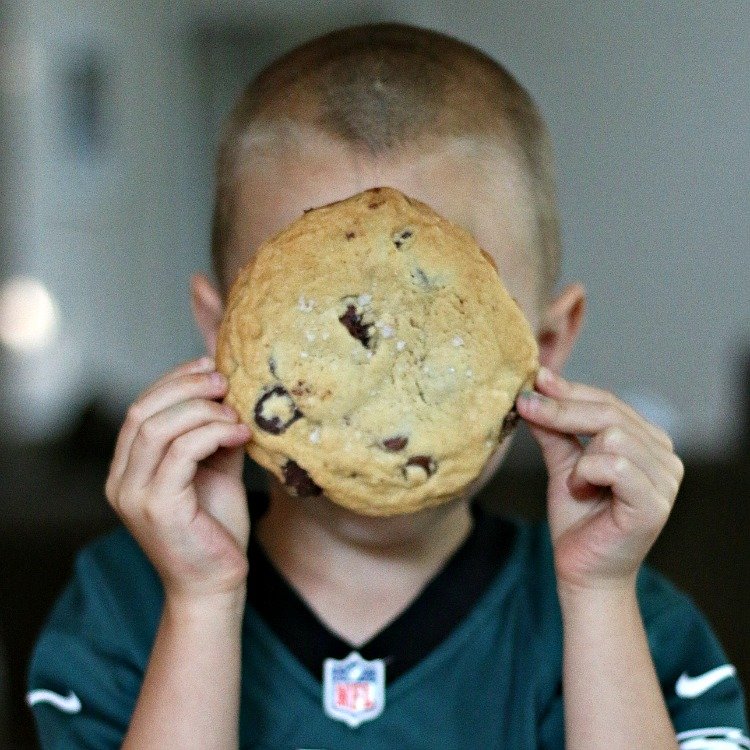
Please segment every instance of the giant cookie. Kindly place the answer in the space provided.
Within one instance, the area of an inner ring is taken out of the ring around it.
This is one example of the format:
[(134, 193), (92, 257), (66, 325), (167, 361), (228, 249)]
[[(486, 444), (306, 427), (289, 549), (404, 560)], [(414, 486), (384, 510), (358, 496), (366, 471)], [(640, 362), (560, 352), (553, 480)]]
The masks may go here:
[(492, 260), (467, 231), (439, 215), (427, 205), (388, 187), (370, 189), (341, 201), (310, 210), (259, 247), (231, 287), (218, 339), (216, 367), (229, 378), (228, 401), (254, 430), (246, 451), (299, 497), (324, 494), (335, 503), (360, 513), (383, 516), (416, 511), (457, 496), (477, 476), (512, 424), (515, 399), (520, 389), (531, 382), (538, 367), (538, 348), (527, 320), (504, 287)]

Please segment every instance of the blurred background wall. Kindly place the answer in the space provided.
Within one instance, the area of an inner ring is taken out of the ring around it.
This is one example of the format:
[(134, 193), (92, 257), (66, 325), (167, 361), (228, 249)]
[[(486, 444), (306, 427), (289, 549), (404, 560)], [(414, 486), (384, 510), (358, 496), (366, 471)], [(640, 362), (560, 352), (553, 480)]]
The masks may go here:
[[(265, 0), (0, 0), (0, 358), (2, 435), (0, 520), (0, 634), (5, 640), (13, 698), (14, 748), (33, 742), (20, 696), (28, 649), (79, 545), (113, 523), (101, 493), (113, 439), (125, 409), (142, 388), (166, 370), (203, 350), (190, 316), (187, 282), (192, 271), (209, 269), (208, 243), (217, 127), (238, 90), (265, 62), (299, 42), (335, 27), (364, 21), (399, 20), (440, 29), (479, 46), (507, 66), (529, 90), (545, 114), (555, 140), (565, 247), (564, 280), (583, 280), (589, 292), (589, 318), (568, 375), (613, 390), (670, 430), (689, 466), (683, 496), (653, 559), (706, 607), (735, 659), (744, 658), (750, 615), (747, 588), (748, 395), (750, 356), (749, 55), (750, 28), (745, 0), (719, 0), (709, 3), (589, 0), (339, 2), (326, 4)], [(502, 489), (530, 516), (543, 514), (543, 473), (523, 434), (493, 492)]]
[(206, 269), (214, 139), (220, 119), (244, 81), (275, 54), (321, 31), (358, 20), (389, 19), (415, 21), (470, 40), (506, 64), (529, 89), (546, 115), (555, 139), (566, 248), (564, 278), (584, 280), (590, 294), (590, 316), (569, 374), (615, 390), (669, 426), (684, 452), (725, 456), (741, 432), (739, 369), (750, 345), (750, 290), (747, 119), (749, 109), (747, 4), (742, 0), (706, 3), (658, 2), (476, 2), (469, 5), (412, 0), (396, 3), (210, 2), (206, 0), (112, 2), (107, 0), (17, 0), (6, 9), (3, 90), (12, 117), (4, 125), (11, 199), (4, 272), (32, 276), (43, 283), (57, 306), (57, 332), (45, 348), (13, 354), (5, 350), (4, 424), (22, 436), (38, 437), (65, 428), (76, 410), (94, 394), (117, 415), (147, 381), (200, 349), (189, 314), (186, 280), (191, 270)]

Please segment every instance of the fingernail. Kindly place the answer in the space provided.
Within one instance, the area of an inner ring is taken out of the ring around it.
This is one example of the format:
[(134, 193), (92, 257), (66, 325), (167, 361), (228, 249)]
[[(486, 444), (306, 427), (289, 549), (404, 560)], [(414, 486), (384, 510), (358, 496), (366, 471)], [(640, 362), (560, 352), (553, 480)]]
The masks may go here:
[(199, 359), (196, 364), (203, 370), (209, 371), (215, 369), (215, 362), (213, 358), (209, 356), (204, 356)]
[(225, 385), (227, 381), (224, 375), (218, 372), (213, 372), (210, 377), (212, 382), (217, 385)]
[(539, 369), (537, 376), (537, 380), (540, 382), (552, 382), (556, 380), (556, 376), (551, 370), (544, 366)]

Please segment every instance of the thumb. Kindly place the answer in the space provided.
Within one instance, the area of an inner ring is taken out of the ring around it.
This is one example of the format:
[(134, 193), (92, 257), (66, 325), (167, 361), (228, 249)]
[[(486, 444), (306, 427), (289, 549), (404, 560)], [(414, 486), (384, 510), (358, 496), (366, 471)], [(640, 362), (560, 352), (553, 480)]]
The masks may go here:
[(204, 461), (206, 467), (234, 478), (241, 478), (243, 471), (245, 444), (234, 447), (220, 447), (214, 454)]
[(549, 476), (554, 476), (571, 471), (583, 450), (581, 443), (576, 436), (559, 432), (527, 422), (530, 432), (540, 447)]

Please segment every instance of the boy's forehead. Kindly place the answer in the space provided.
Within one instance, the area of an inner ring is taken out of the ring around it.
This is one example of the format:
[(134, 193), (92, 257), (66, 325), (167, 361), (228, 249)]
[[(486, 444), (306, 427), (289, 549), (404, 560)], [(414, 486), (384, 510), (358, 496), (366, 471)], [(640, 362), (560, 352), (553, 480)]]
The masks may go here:
[(533, 211), (523, 173), (512, 158), (497, 145), (483, 144), (474, 139), (442, 139), (427, 145), (400, 149), (397, 153), (376, 157), (356, 152), (332, 137), (318, 134), (301, 141), (270, 142), (252, 149), (243, 161), (238, 177), (232, 244), (226, 259), (226, 277), (230, 283), (261, 243), (300, 216), (304, 210), (336, 201), (374, 186), (390, 186), (428, 204), (441, 214), (471, 232), (482, 247), (492, 254), (502, 272), (505, 283), (534, 323), (538, 281), (538, 255), (534, 252)]

